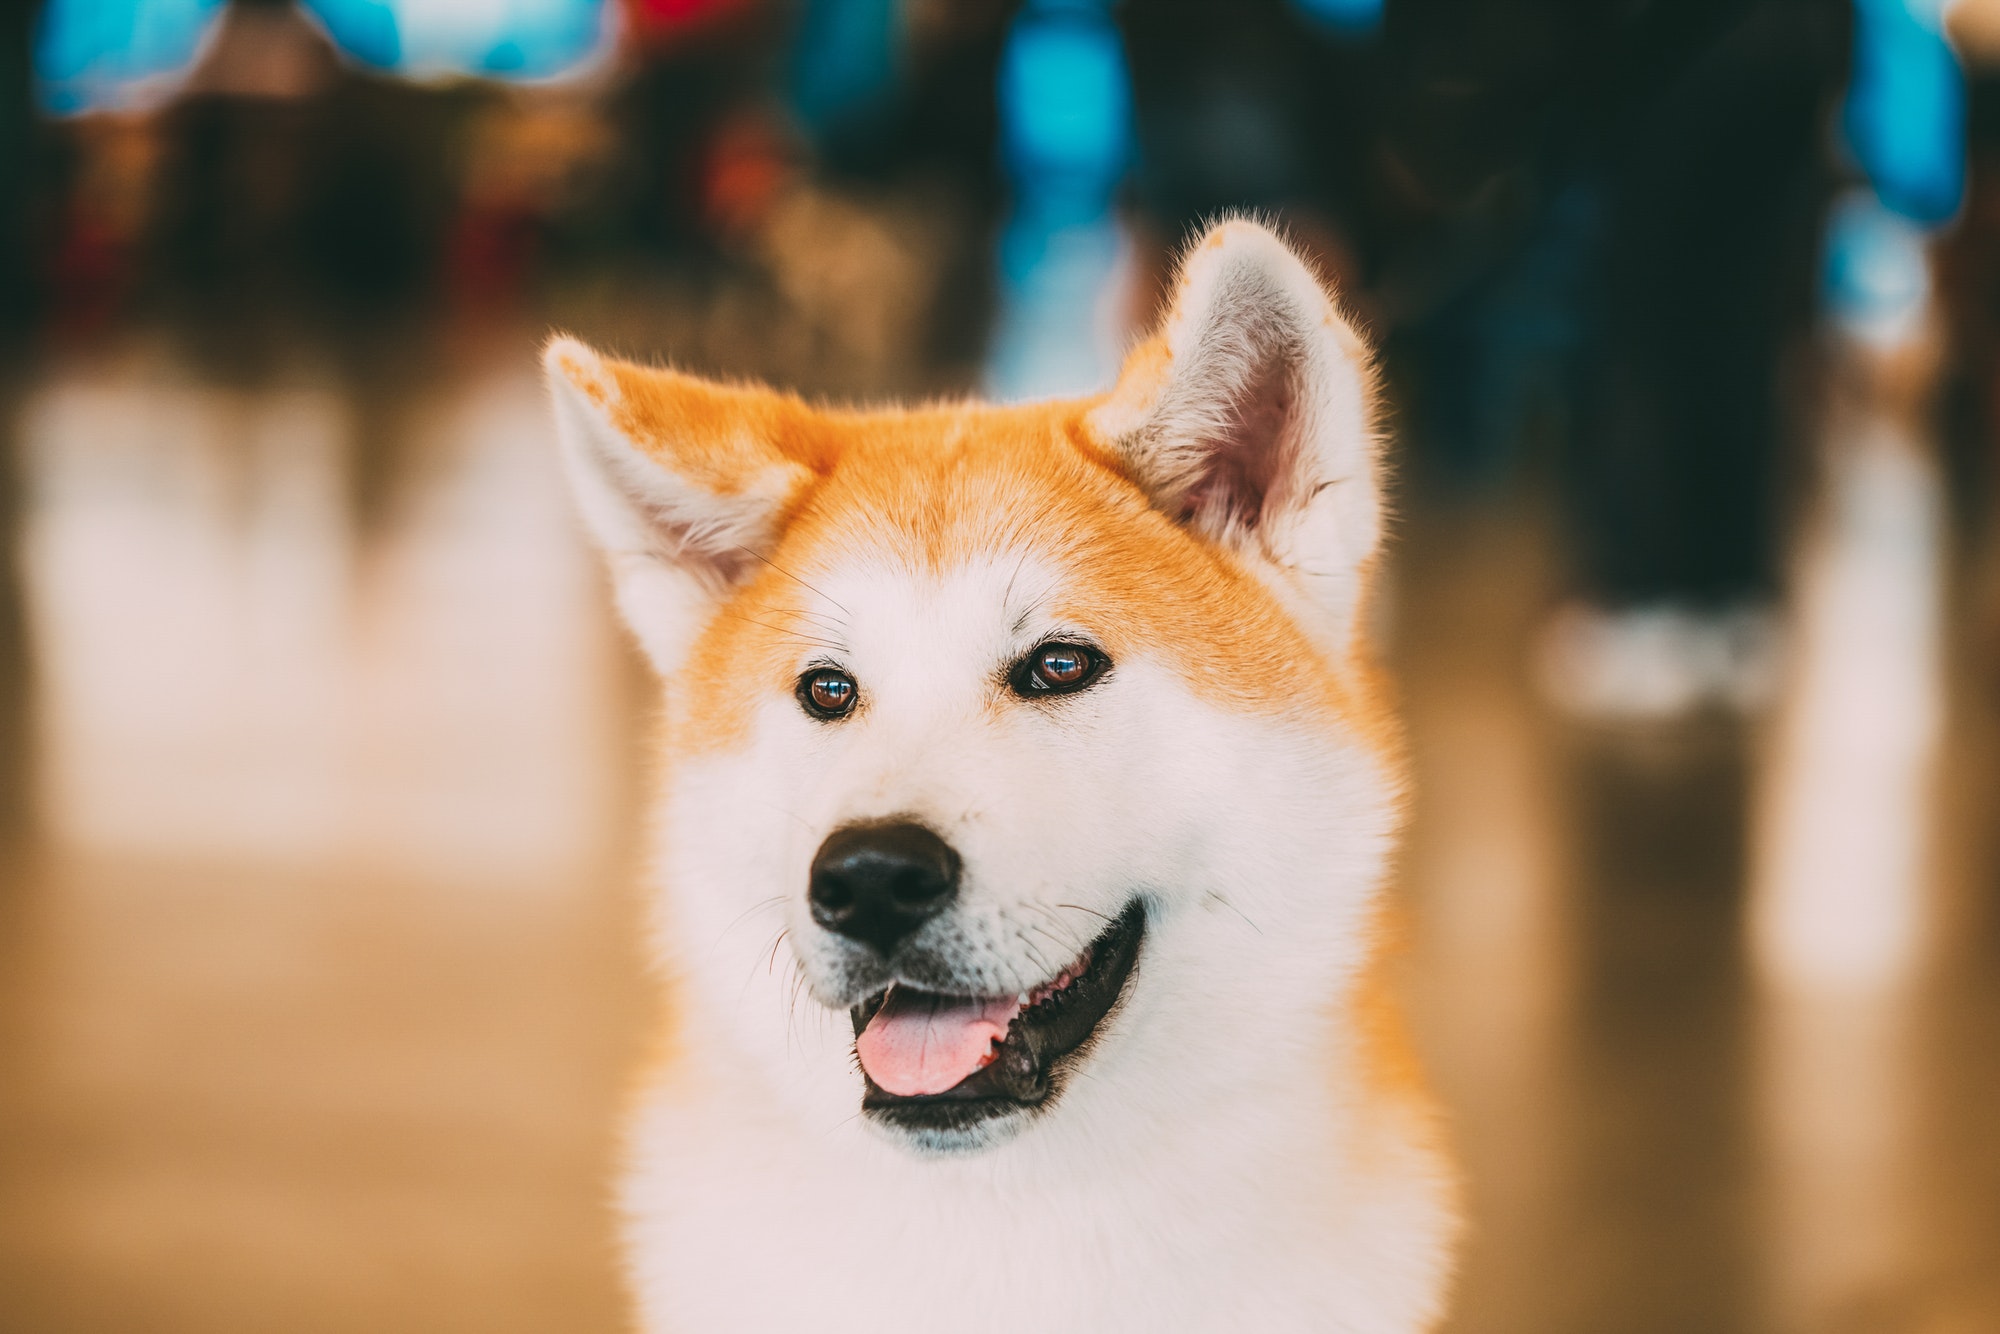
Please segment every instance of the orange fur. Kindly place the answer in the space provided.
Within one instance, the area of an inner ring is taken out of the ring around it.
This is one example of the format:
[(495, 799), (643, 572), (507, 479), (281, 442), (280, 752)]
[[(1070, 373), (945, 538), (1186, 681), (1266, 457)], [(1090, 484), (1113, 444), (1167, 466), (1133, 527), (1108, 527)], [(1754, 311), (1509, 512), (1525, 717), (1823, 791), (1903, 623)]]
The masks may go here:
[[(1188, 533), (1151, 505), (1086, 419), (1104, 398), (1007, 408), (969, 403), (877, 412), (815, 409), (791, 396), (754, 388), (717, 386), (679, 373), (606, 360), (617, 385), (615, 419), (637, 445), (718, 494), (732, 494), (760, 469), (776, 466), (797, 470), (786, 525), (766, 568), (736, 591), (694, 645), (673, 712), (672, 747), (688, 753), (724, 748), (742, 740), (751, 708), (774, 689), (790, 689), (806, 591), (816, 569), (842, 550), (870, 550), (930, 571), (984, 555), (1035, 553), (1066, 569), (1074, 593), (1058, 613), (1094, 627), (1111, 654), (1158, 653), (1206, 695), (1250, 711), (1336, 721), (1385, 755), (1397, 748), (1395, 720), (1360, 647), (1349, 662), (1329, 668), (1266, 586), (1229, 553)], [(1138, 347), (1114, 396), (1124, 399), (1167, 373), (1164, 347), (1156, 341)], [(597, 402), (605, 394), (582, 367), (562, 367)]]

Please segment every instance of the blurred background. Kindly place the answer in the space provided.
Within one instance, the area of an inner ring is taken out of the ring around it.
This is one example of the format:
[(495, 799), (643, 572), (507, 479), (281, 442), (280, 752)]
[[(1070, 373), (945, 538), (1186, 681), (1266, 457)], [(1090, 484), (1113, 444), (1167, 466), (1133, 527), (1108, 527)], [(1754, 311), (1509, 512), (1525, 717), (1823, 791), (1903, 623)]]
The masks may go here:
[(1007, 399), (1105, 387), (1192, 227), (1228, 209), (1276, 218), (1318, 261), (1384, 351), (1401, 515), (1379, 635), (1405, 689), (1420, 791), (1406, 881), (1408, 994), (1466, 1163), (1472, 1216), (1454, 1334), (1669, 1331), (1975, 1334), (2000, 1324), (2000, 4), (1909, 0), (41, 0), (0, 16), (0, 1321), (4, 1331), (613, 1331), (624, 1321), (606, 1203), (615, 1121), (651, 1006), (635, 941), (637, 811), (651, 686), (613, 623), (557, 474), (533, 354), (552, 325), (628, 354), (852, 400), (976, 391)]

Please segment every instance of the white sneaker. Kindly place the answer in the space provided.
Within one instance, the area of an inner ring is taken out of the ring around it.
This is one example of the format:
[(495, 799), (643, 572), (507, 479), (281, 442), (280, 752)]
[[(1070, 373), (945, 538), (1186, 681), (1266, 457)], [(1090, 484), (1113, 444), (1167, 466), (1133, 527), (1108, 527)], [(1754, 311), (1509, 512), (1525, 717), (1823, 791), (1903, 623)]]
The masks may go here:
[(1720, 611), (1697, 610), (1669, 603), (1610, 609), (1575, 602), (1557, 611), (1536, 645), (1535, 676), (1546, 699), (1565, 712), (1584, 719), (1639, 722), (1671, 721), (1713, 706), (1746, 715), (1757, 712), (1771, 699), (1777, 679), (1778, 635), (1775, 617), (1764, 606), (1744, 605)]

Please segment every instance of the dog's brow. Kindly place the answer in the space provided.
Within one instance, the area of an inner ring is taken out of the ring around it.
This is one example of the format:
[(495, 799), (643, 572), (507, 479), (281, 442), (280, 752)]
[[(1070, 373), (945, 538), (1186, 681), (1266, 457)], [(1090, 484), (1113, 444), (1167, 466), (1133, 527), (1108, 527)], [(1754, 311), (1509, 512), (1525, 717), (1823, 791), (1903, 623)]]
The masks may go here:
[(792, 572), (783, 568), (767, 557), (746, 546), (738, 545), (735, 549), (743, 552), (762, 562), (776, 572), (808, 589), (845, 614), (852, 615), (850, 610), (813, 585), (807, 582)]
[[(1015, 622), (1010, 633), (1016, 636), (1025, 633), (1035, 613), (1041, 606), (1045, 599), (1037, 598), (1022, 609)], [(1015, 588), (1029, 558), (1025, 552), (1017, 561), (1001, 599), (1003, 609), (1012, 602)]]
[[(847, 623), (840, 618), (801, 608), (779, 607), (757, 604), (748, 609), (775, 618), (796, 617), (808, 622), (808, 629), (821, 633), (836, 642), (832, 646), (844, 652), (848, 650), (846, 639)], [(799, 637), (806, 637), (791, 629), (782, 632)], [(767, 628), (781, 629), (775, 625)]]

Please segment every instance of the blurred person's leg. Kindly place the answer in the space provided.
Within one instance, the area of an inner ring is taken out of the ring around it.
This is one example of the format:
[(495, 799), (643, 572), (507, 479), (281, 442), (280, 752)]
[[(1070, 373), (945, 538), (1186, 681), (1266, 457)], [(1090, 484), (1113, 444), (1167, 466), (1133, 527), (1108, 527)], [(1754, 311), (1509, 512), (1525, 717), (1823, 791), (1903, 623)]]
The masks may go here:
[(0, 20), (0, 354), (6, 361), (0, 368), (0, 859), (7, 854), (6, 838), (20, 825), (27, 811), (28, 756), (27, 661), (25, 614), (21, 593), (15, 538), (21, 500), (14, 435), (23, 351), (33, 313), (29, 215), (33, 194), (32, 152), (34, 147), (30, 79), (30, 27), (34, 5), (9, 6)]
[(1973, 652), (1989, 671), (2000, 668), (2000, 10), (1996, 10), (1992, 31), (1965, 43), (1969, 69), (1967, 197), (1959, 223), (1940, 248), (1937, 288), (1952, 355), (1946, 385), (1945, 458), (1953, 537), (1962, 545), (1958, 554), (1969, 561), (1966, 593)]
[(714, 132), (734, 111), (761, 98), (765, 82), (753, 63), (763, 55), (763, 45), (732, 28), (712, 34), (705, 32), (649, 55), (611, 102), (611, 116), (623, 148), (613, 191), (620, 203), (620, 240), (665, 258), (709, 258), (709, 221), (702, 212)]
[(1617, 165), (1607, 254), (1603, 335), (1577, 454), (1579, 534), (1590, 591), (1609, 603), (1673, 600), (1711, 606), (1768, 595), (1773, 583), (1775, 449), (1781, 432), (1779, 369), (1785, 344), (1807, 318), (1818, 230), (1831, 180), (1823, 148), (1830, 105), (1840, 74), (1838, 47), (1814, 27), (1827, 5), (1780, 0), (1756, 7), (1641, 118)]
[(32, 196), (30, 175), (33, 128), (30, 50), (30, 25), (36, 8), (31, 5), (8, 6), (0, 23), (0, 340), (10, 341), (24, 329), (30, 308), (29, 209)]
[(1843, 70), (1846, 24), (1837, 0), (1767, 0), (1750, 6), (1707, 50), (1677, 73), (1612, 143), (1601, 306), (1569, 459), (1568, 496), (1587, 611), (1577, 612), (1558, 635), (1556, 692), (1581, 709), (1618, 713), (1673, 713), (1713, 697), (1747, 703), (1768, 670), (1762, 612), (1775, 591), (1780, 443), (1786, 434), (1783, 371), (1788, 351), (1809, 317), (1817, 237), (1833, 178), (1824, 145)]

